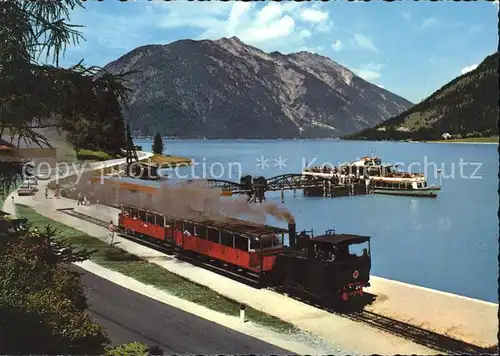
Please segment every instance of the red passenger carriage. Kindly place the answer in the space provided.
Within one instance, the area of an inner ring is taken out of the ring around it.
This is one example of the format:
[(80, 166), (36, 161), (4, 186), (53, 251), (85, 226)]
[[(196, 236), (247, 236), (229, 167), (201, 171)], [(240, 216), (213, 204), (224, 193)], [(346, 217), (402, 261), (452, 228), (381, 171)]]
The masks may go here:
[(119, 227), (129, 232), (160, 240), (169, 245), (174, 246), (186, 251), (220, 261), (259, 274), (264, 274), (272, 270), (277, 254), (284, 251), (284, 235), (289, 230), (255, 223), (231, 217), (218, 217), (214, 218), (202, 217), (195, 217), (188, 219), (166, 216), (156, 212), (129, 205), (122, 205), (119, 217)]

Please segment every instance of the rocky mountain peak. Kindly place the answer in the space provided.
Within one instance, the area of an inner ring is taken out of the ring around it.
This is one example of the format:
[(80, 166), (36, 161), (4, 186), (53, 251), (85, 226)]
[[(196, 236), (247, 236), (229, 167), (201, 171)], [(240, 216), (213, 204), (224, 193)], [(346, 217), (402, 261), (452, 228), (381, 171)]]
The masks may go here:
[(237, 137), (257, 138), (298, 137), (336, 137), (374, 125), (412, 106), (410, 102), (361, 79), (348, 69), (329, 58), (304, 51), (287, 55), (279, 52), (267, 53), (257, 48), (245, 44), (235, 36), (212, 41), (181, 40), (167, 45), (140, 47), (106, 66), (107, 71), (118, 72), (123, 69), (139, 71), (130, 78), (131, 100), (124, 112), (133, 129), (151, 135), (159, 132), (164, 135), (195, 137), (199, 136), (232, 138)]

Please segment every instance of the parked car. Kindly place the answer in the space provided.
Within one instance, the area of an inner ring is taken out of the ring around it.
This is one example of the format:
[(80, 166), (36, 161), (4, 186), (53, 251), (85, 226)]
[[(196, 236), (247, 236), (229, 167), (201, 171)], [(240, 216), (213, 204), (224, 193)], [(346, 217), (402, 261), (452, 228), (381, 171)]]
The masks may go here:
[(28, 184), (24, 184), (20, 186), (17, 191), (18, 195), (18, 196), (29, 195), (33, 195), (35, 192), (35, 190), (33, 186)]
[(25, 177), (22, 185), (29, 186), (30, 186), (35, 190), (33, 191), (38, 191), (38, 180), (35, 178), (30, 178), (32, 177), (27, 178)]

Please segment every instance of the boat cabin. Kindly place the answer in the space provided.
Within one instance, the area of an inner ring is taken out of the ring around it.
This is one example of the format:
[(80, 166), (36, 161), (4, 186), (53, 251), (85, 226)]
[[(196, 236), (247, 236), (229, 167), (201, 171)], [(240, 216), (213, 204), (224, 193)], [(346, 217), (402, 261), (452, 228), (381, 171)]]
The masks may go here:
[(397, 190), (413, 190), (427, 188), (427, 183), (425, 180), (421, 180), (417, 181), (413, 179), (408, 181), (398, 180), (391, 181), (382, 179), (373, 179), (372, 184), (374, 188), (392, 189)]

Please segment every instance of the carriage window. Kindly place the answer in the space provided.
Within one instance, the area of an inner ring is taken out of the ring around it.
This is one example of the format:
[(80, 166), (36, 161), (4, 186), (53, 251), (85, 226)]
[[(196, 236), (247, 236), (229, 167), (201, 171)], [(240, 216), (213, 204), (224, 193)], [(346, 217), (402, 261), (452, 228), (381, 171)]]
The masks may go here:
[(122, 206), (122, 211), (125, 216), (129, 216), (130, 214), (130, 208), (126, 206)]
[(206, 226), (200, 225), (195, 225), (195, 232), (197, 236), (203, 239), (206, 239), (207, 235), (207, 230)]
[(260, 238), (258, 241), (257, 238), (253, 237), (252, 239), (251, 237), (250, 248), (250, 249), (255, 250), (260, 250), (261, 246)]
[(150, 224), (154, 224), (154, 214), (149, 212), (146, 212), (146, 222)]
[(208, 233), (208, 240), (215, 243), (219, 243), (219, 231), (214, 229), (209, 228), (207, 229), (206, 229)]
[(262, 238), (262, 248), (269, 248), (273, 246), (273, 237), (271, 236), (266, 236)]
[(235, 246), (233, 246), (237, 249), (247, 251), (248, 249), (248, 243), (246, 238), (242, 236), (238, 235), (234, 235), (234, 242)]
[(170, 218), (166, 218), (165, 221), (165, 226), (167, 226), (174, 227), (175, 221), (176, 220), (171, 220)]
[(130, 211), (130, 216), (133, 218), (138, 218), (138, 210), (134, 208), (131, 208)]
[(138, 213), (138, 219), (144, 221), (146, 221), (146, 212), (143, 210), (139, 210)]
[(182, 229), (183, 224), (182, 220), (178, 220), (174, 219), (172, 220), (170, 220), (170, 222), (171, 226), (178, 229)]
[(194, 224), (189, 222), (184, 222), (183, 225), (183, 231), (186, 235), (187, 233), (188, 232), (192, 237), (194, 234)]
[(225, 246), (233, 247), (233, 234), (229, 233), (225, 231), (222, 231), (221, 234), (221, 244)]
[(156, 214), (154, 214), (154, 219), (155, 219), (154, 221), (155, 225), (163, 226), (164, 221), (163, 216)]

